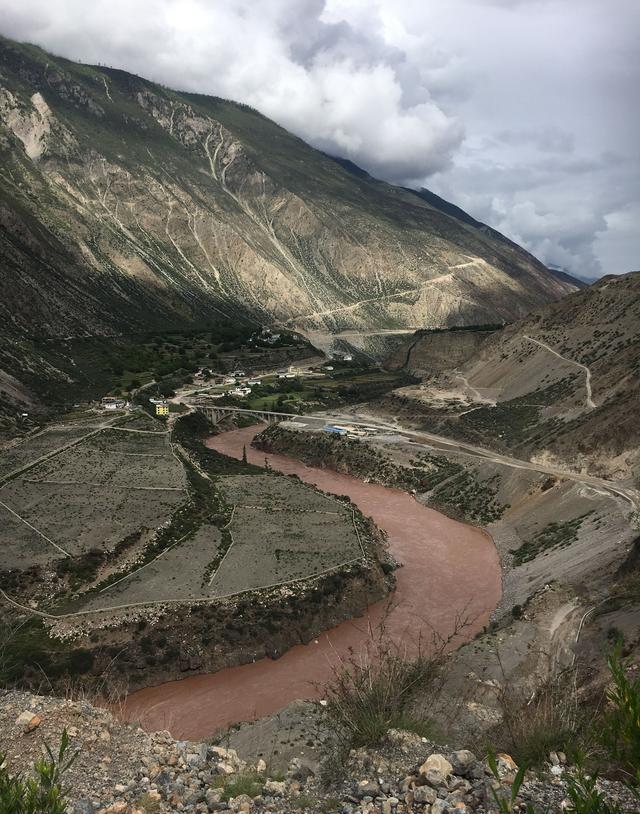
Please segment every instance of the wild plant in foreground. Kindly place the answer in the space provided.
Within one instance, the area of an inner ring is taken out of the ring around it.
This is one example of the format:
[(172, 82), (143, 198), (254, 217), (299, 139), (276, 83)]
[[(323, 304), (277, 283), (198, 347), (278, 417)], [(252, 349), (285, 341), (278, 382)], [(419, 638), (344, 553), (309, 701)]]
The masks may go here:
[(67, 758), (69, 740), (66, 730), (62, 734), (61, 743), (56, 756), (46, 744), (47, 758), (38, 759), (34, 765), (34, 777), (26, 777), (22, 775), (11, 775), (4, 761), (4, 757), (0, 754), (0, 814), (64, 814), (68, 811), (62, 780), (63, 776), (77, 757), (77, 753)]

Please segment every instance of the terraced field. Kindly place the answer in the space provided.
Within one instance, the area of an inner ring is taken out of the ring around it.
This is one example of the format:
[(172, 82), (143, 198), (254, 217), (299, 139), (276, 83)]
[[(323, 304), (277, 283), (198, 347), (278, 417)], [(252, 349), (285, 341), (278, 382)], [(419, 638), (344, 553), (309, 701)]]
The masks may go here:
[(58, 616), (74, 613), (109, 611), (123, 607), (215, 599), (312, 578), (360, 560), (364, 554), (352, 506), (342, 500), (324, 494), (297, 479), (234, 462), (204, 448), (197, 438), (178, 430), (175, 438), (153, 419), (138, 415), (89, 428), (48, 431), (9, 450), (5, 465), (11, 474), (0, 488), (0, 544), (4, 564), (0, 569), (0, 586), (19, 602), (35, 598), (40, 609)]
[(145, 530), (154, 530), (169, 519), (186, 498), (186, 481), (183, 465), (174, 457), (167, 433), (131, 432), (113, 428), (94, 429), (72, 427), (46, 431), (6, 451), (0, 459), (6, 474), (20, 470), (0, 488), (0, 547), (3, 553), (3, 570), (26, 569), (32, 566), (48, 566), (64, 558), (80, 557), (91, 551), (111, 552), (132, 534)]

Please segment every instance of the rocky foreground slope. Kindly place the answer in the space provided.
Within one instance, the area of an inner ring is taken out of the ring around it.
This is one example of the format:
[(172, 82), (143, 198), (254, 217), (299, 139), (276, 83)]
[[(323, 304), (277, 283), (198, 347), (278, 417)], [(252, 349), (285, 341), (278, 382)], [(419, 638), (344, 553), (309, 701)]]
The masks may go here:
[[(454, 370), (433, 364), (432, 346), (441, 338), (436, 334), (426, 334), (413, 341), (406, 349), (408, 365), (414, 369), (422, 364), (423, 384), (397, 391), (393, 407), (422, 422), (423, 427), (533, 459), (609, 477), (636, 480), (640, 474), (640, 436), (636, 414), (640, 396), (640, 271), (625, 275), (605, 277), (592, 286), (533, 312), (530, 316), (484, 338), (473, 347), (471, 334), (454, 332), (446, 333), (450, 356), (455, 359), (453, 347), (466, 338), (465, 348), (460, 347)], [(393, 360), (403, 359), (400, 350)]]
[[(44, 743), (57, 746), (65, 727), (70, 737), (70, 749), (78, 755), (66, 777), (71, 814), (163, 814), (180, 811), (202, 814), (219, 811), (250, 812), (340, 812), (344, 814), (397, 814), (416, 812), (427, 814), (462, 814), (495, 810), (490, 784), (508, 794), (518, 769), (510, 755), (498, 754), (497, 764), (500, 783), (495, 782), (487, 764), (468, 750), (438, 746), (413, 733), (391, 730), (377, 748), (352, 750), (342, 777), (327, 783), (309, 764), (301, 748), (300, 756), (292, 758), (285, 772), (274, 772), (268, 754), (249, 764), (234, 750), (225, 746), (173, 740), (167, 731), (149, 734), (136, 727), (122, 724), (108, 712), (86, 703), (5, 691), (0, 697), (0, 749), (13, 771), (26, 770), (42, 755)], [(533, 802), (539, 811), (561, 811), (566, 797), (565, 773), (570, 772), (564, 755), (553, 754), (545, 770), (528, 776), (520, 790), (519, 803)], [(631, 795), (621, 784), (604, 780), (599, 784), (606, 797), (630, 807)]]
[(439, 202), (349, 171), (248, 107), (216, 98), (173, 91), (122, 71), (68, 62), (33, 47), (2, 39), (0, 43), (0, 253), (4, 295), (0, 308), (1, 323), (11, 332), (51, 337), (198, 323), (249, 314), (258, 320), (332, 331), (349, 327), (372, 329), (510, 320), (575, 288), (551, 272), (525, 251), (479, 223), (448, 214)]

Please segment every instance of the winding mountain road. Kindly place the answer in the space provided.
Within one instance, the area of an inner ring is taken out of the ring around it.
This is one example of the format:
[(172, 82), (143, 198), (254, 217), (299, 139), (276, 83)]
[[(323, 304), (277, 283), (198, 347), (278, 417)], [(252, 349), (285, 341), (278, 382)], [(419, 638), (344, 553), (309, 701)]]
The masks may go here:
[[(575, 472), (557, 467), (517, 458), (466, 442), (452, 439), (423, 431), (404, 428), (396, 424), (383, 421), (364, 413), (349, 413), (339, 414), (331, 413), (331, 421), (337, 423), (350, 423), (354, 425), (416, 439), (418, 443), (422, 440), (431, 445), (454, 448), (459, 452), (473, 457), (486, 459), (494, 463), (517, 469), (529, 470), (564, 478), (595, 488), (601, 489), (618, 496), (629, 502), (634, 509), (640, 508), (640, 491), (606, 479)], [(295, 420), (304, 421), (310, 417), (304, 416)]]
[(597, 406), (592, 398), (591, 375), (590, 369), (586, 366), (574, 360), (562, 355), (544, 342), (533, 338), (524, 334), (524, 338), (537, 345), (564, 361), (578, 367), (585, 372), (586, 404), (589, 409), (595, 409)]

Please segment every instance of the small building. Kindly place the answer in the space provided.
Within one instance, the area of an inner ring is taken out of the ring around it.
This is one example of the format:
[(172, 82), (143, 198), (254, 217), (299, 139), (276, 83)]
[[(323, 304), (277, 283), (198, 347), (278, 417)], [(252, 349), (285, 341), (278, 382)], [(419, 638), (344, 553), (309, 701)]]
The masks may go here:
[(124, 409), (127, 405), (126, 400), (118, 397), (109, 396), (101, 399), (101, 405), (103, 409), (107, 410), (111, 410)]
[(247, 383), (250, 386), (257, 386), (262, 384), (262, 383), (261, 379), (257, 378), (253, 378), (255, 379), (249, 379)]
[(161, 403), (155, 403), (155, 410), (156, 416), (167, 416), (169, 413), (169, 406), (167, 402)]
[(251, 392), (251, 387), (241, 386), (230, 391), (230, 395), (238, 396), (239, 397), (244, 397), (248, 396)]

